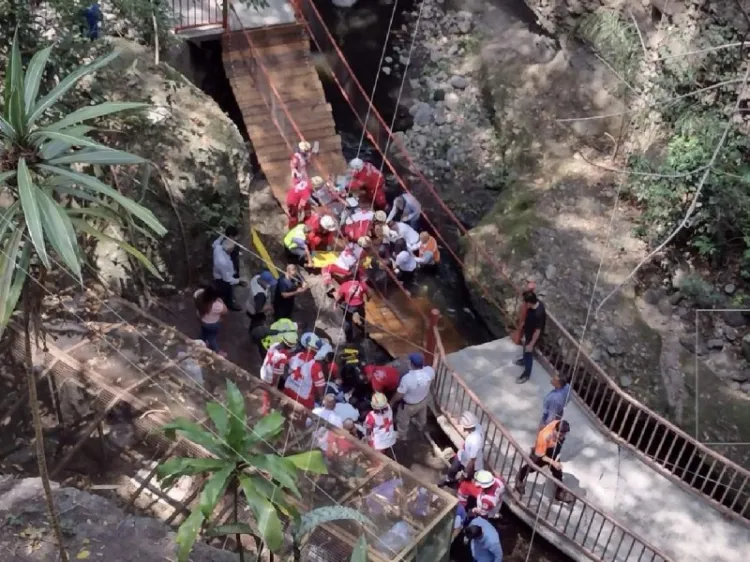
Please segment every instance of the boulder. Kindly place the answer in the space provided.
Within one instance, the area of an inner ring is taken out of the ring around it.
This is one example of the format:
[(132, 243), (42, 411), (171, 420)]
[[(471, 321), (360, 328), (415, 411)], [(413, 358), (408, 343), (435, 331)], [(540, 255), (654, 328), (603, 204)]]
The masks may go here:
[[(127, 514), (119, 507), (105, 498), (73, 488), (61, 488), (53, 482), (53, 496), (59, 515), (66, 549), (72, 560), (100, 560), (110, 562), (159, 562), (176, 559), (175, 532), (162, 522), (154, 518)], [(0, 551), (17, 554), (9, 558), (5, 554), (2, 559), (29, 562), (45, 562), (58, 559), (51, 539), (43, 541), (42, 548), (28, 548), (29, 540), (19, 534), (25, 528), (35, 528), (48, 530), (46, 509), (40, 478), (29, 478), (20, 480), (6, 479), (0, 485), (0, 517), (5, 521), (15, 520), (20, 521), (21, 528), (12, 523), (3, 525), (0, 529)], [(211, 547), (199, 540), (195, 544), (189, 559), (194, 562), (236, 562), (238, 558), (236, 554)]]
[(453, 75), (450, 79), (449, 82), (452, 87), (459, 90), (465, 90), (468, 86), (468, 82), (466, 78), (457, 75)]

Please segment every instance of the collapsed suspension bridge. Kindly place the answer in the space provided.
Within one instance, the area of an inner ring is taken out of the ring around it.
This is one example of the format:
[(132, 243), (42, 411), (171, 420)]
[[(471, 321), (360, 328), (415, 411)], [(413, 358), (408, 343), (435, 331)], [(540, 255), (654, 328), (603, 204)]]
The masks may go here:
[[(261, 165), (276, 198), (283, 202), (288, 182), (288, 157), (299, 140), (320, 141), (319, 171), (322, 175), (343, 173), (345, 164), (331, 111), (310, 58), (310, 46), (336, 60), (338, 73), (330, 73), (371, 144), (382, 156), (384, 165), (403, 188), (429, 203), (424, 218), (446, 250), (464, 268), (456, 242), (451, 244), (440, 227), (446, 219), (470, 242), (468, 233), (383, 120), (346, 60), (312, 0), (297, 0), (292, 4), (280, 0), (259, 11), (219, 0), (172, 0), (179, 31), (187, 37), (222, 37), (225, 67)], [(576, 404), (593, 428), (620, 450), (626, 451), (667, 491), (671, 489), (675, 503), (658, 511), (640, 513), (635, 503), (630, 511), (662, 524), (639, 526), (639, 533), (612, 518), (620, 506), (595, 503), (581, 490), (571, 490), (575, 501), (568, 505), (555, 504), (542, 493), (511, 494), (509, 506), (539, 528), (539, 532), (575, 557), (596, 560), (686, 560), (672, 542), (682, 541), (689, 551), (704, 552), (702, 522), (679, 510), (683, 497), (705, 507), (706, 518), (722, 515), (726, 519), (710, 529), (713, 536), (729, 544), (750, 545), (750, 472), (720, 455), (624, 393), (608, 374), (589, 358), (565, 328), (550, 313), (547, 338), (538, 358), (543, 368), (565, 374), (573, 381)], [(462, 356), (449, 357), (438, 352), (439, 377), (436, 409), (452, 422), (463, 407), (480, 412), (487, 438), (488, 460), (506, 479), (512, 479), (526, 453), (494, 413), (463, 379), (471, 380), (468, 371), (456, 373), (448, 364), (461, 363)], [(446, 341), (447, 352), (456, 351), (450, 330), (432, 332), (426, 321), (428, 302), (416, 302), (403, 292), (397, 308), (385, 301), (367, 314), (384, 328), (380, 342), (394, 353), (401, 353), (411, 343), (421, 347), (423, 332), (439, 343)], [(516, 288), (505, 267), (480, 247), (473, 253), (486, 278), (495, 277)], [(511, 326), (506, 305), (490, 287), (480, 286), (488, 306), (494, 306)], [(417, 179), (409, 182), (388, 155), (392, 150)], [(663, 530), (677, 518), (686, 529), (686, 536), (679, 538)], [(618, 488), (617, 503), (626, 505), (635, 498)], [(537, 475), (542, 488), (549, 476)], [(714, 558), (722, 559), (717, 549)]]

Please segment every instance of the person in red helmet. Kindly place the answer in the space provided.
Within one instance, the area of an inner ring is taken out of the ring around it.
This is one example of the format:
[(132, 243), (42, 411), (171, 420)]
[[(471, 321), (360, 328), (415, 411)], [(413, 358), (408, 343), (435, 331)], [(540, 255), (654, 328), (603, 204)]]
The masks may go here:
[(311, 229), (307, 236), (307, 242), (309, 247), (313, 250), (331, 250), (334, 244), (336, 232), (338, 229), (338, 224), (335, 218), (327, 214), (322, 214), (316, 212), (306, 219), (305, 224)]
[(373, 208), (380, 210), (386, 209), (387, 203), (385, 189), (385, 179), (382, 173), (373, 165), (358, 158), (354, 158), (348, 165), (352, 174), (352, 179), (350, 185), (350, 190), (362, 190), (373, 204)]

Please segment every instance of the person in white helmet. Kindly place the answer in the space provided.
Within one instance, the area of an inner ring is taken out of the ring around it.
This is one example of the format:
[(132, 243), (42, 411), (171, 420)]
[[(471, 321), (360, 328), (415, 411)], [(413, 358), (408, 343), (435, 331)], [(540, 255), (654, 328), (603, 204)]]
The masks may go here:
[(473, 515), (483, 517), (489, 519), (495, 518), (499, 514), (505, 489), (505, 483), (502, 478), (496, 476), (487, 470), (480, 470), (475, 473), (473, 481), (478, 490), (476, 497), (476, 506), (469, 512)]
[(311, 160), (312, 154), (312, 145), (306, 141), (302, 141), (298, 143), (297, 149), (291, 158), (290, 163), (292, 183), (308, 177), (308, 166)]
[[(290, 358), (298, 342), (298, 336), (296, 332), (286, 332), (281, 335), (281, 341), (275, 343), (270, 346), (263, 361), (260, 371), (260, 378), (275, 388), (278, 388), (284, 379)], [(263, 413), (267, 413), (270, 406), (270, 396), (264, 392), (263, 395)]]
[(373, 208), (381, 210), (386, 208), (387, 204), (385, 189), (385, 179), (381, 171), (379, 170), (369, 162), (365, 162), (358, 157), (349, 162), (349, 166), (352, 176), (350, 187), (351, 190), (362, 190), (372, 203)]
[(322, 368), (320, 364), (315, 358), (322, 344), (321, 339), (311, 332), (302, 335), (300, 340), (303, 350), (289, 359), (289, 376), (285, 379), (284, 393), (297, 402), (310, 410), (314, 408), (316, 399), (322, 400), (326, 382), (322, 372)]
[(312, 250), (330, 250), (334, 245), (339, 224), (334, 217), (321, 211), (312, 213), (305, 223), (310, 229), (307, 238), (308, 247)]
[(358, 274), (365, 256), (365, 250), (371, 246), (371, 240), (368, 236), (363, 236), (355, 243), (349, 242), (337, 258), (336, 262), (322, 269), (323, 279), (324, 283), (330, 284), (334, 275), (340, 278), (346, 278), (359, 275)]
[(461, 414), (459, 423), (467, 434), (463, 445), (451, 461), (451, 465), (449, 470), (442, 485), (453, 485), (457, 483), (457, 476), (459, 472), (463, 471), (467, 479), (471, 479), (476, 471), (484, 470), (483, 446), (484, 444), (484, 436), (478, 424), (477, 416), (472, 412), (466, 411)]
[(385, 395), (381, 393), (374, 393), (371, 402), (372, 409), (367, 415), (364, 422), (364, 426), (366, 431), (366, 437), (371, 447), (378, 451), (386, 451), (391, 449), (397, 440), (397, 436), (394, 425), (393, 413)]

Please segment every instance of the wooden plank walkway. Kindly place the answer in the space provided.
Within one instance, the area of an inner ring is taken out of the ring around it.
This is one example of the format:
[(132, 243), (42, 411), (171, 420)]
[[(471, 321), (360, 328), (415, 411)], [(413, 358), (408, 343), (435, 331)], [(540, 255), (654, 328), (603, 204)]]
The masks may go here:
[[(309, 142), (319, 141), (320, 149), (313, 162), (314, 172), (323, 177), (345, 173), (346, 167), (340, 137), (337, 133), (331, 107), (326, 100), (322, 85), (310, 55), (309, 40), (299, 23), (226, 33), (223, 37), (223, 63), (260, 164), (275, 197), (283, 207), (290, 182), (289, 161), (295, 145), (303, 138)], [(387, 299), (377, 294), (367, 305), (368, 335), (396, 358), (424, 346), (425, 320), (432, 306), (426, 299), (411, 300), (394, 288)], [(440, 325), (444, 344), (452, 352), (467, 344), (451, 323), (444, 321)]]

